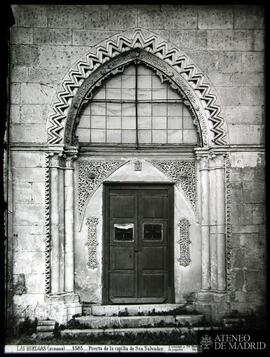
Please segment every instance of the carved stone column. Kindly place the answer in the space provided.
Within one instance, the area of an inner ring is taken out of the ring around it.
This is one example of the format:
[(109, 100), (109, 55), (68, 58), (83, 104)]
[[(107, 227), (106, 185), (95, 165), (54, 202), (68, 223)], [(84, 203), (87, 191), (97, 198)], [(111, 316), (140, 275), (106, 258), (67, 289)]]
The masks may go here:
[(216, 164), (215, 159), (215, 155), (209, 155), (209, 213), (209, 231), (210, 237), (209, 235), (210, 243), (210, 270), (211, 290), (217, 290), (217, 271), (218, 267), (217, 256), (217, 242), (216, 238), (217, 220), (217, 205), (218, 207), (217, 198), (216, 172), (215, 167)]
[(200, 163), (200, 169), (199, 167), (200, 175), (200, 189), (201, 195), (200, 199), (201, 205), (201, 238), (202, 260), (202, 290), (209, 290), (210, 286), (210, 253), (209, 230), (209, 189), (208, 166), (208, 157), (202, 157)]
[(59, 169), (59, 156), (56, 154), (51, 154), (50, 165), (50, 179), (51, 183), (50, 187), (51, 193), (50, 195), (51, 199), (50, 222), (51, 228), (51, 293), (58, 293), (60, 290), (60, 254), (59, 250), (60, 244), (60, 238), (59, 225), (60, 221), (59, 212), (59, 177), (58, 173)]
[(74, 169), (72, 163), (75, 156), (70, 156), (66, 158), (65, 179), (65, 292), (74, 292)]
[(217, 227), (216, 231), (217, 247), (217, 264), (218, 262), (217, 269), (217, 291), (225, 291), (226, 287), (225, 258), (225, 159), (223, 155), (218, 155), (216, 159), (216, 181), (217, 203)]

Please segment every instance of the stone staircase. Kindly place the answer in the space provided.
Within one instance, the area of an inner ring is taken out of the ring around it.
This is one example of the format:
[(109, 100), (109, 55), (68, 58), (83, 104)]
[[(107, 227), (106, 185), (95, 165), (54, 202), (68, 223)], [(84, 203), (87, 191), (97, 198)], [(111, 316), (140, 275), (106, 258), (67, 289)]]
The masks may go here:
[(105, 334), (110, 335), (124, 335), (129, 334), (136, 335), (147, 332), (151, 334), (163, 333), (168, 334), (176, 332), (182, 335), (191, 331), (195, 332), (201, 330), (207, 329), (204, 316), (198, 313), (190, 306), (178, 304), (133, 305), (87, 305), (85, 304), (83, 308), (83, 316), (74, 317), (69, 323), (68, 327), (61, 331), (61, 336), (70, 337), (101, 336)]

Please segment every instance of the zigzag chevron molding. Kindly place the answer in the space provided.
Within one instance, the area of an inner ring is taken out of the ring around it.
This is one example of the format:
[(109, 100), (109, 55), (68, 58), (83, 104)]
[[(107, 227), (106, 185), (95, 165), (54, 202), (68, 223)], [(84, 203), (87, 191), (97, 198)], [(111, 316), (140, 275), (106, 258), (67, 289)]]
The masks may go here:
[(185, 80), (201, 102), (204, 110), (207, 110), (207, 117), (212, 123), (210, 130), (213, 132), (213, 143), (217, 145), (222, 145), (226, 144), (223, 118), (220, 115), (220, 107), (217, 103), (217, 97), (210, 85), (205, 82), (205, 77), (189, 59), (186, 55), (181, 54), (176, 48), (169, 48), (168, 44), (157, 36), (145, 30), (138, 29), (129, 34), (121, 34), (109, 39), (102, 44), (96, 47), (95, 53), (90, 52), (77, 62), (75, 66), (69, 71), (62, 84), (62, 90), (58, 91), (57, 96), (58, 100), (53, 104), (52, 108), (53, 114), (50, 116), (47, 130), (48, 134), (48, 143), (53, 144), (63, 143), (64, 139), (64, 130), (66, 122), (67, 113), (72, 99), (76, 94), (77, 89), (81, 86), (85, 79), (100, 66), (120, 54), (135, 48), (140, 48), (162, 59), (178, 72), (181, 77)]

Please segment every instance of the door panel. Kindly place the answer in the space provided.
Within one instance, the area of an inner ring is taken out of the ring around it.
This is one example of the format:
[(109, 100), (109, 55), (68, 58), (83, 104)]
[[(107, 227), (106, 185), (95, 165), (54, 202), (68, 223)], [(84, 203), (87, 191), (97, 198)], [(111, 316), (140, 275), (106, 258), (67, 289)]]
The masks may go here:
[(170, 276), (173, 280), (173, 266), (171, 257), (172, 251), (172, 229), (168, 230), (168, 222), (172, 225), (173, 200), (172, 187), (167, 185), (144, 185), (113, 184), (105, 186), (105, 252), (105, 286), (107, 286), (106, 303), (153, 303), (172, 302), (172, 281), (167, 277)]

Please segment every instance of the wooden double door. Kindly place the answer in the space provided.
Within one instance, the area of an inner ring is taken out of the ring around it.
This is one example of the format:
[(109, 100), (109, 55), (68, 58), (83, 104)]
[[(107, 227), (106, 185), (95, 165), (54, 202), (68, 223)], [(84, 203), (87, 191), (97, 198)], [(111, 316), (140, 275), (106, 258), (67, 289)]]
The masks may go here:
[(173, 186), (168, 184), (120, 184), (104, 184), (104, 214), (105, 218), (104, 223), (104, 278), (103, 301), (108, 304), (160, 303), (173, 302), (173, 260)]

